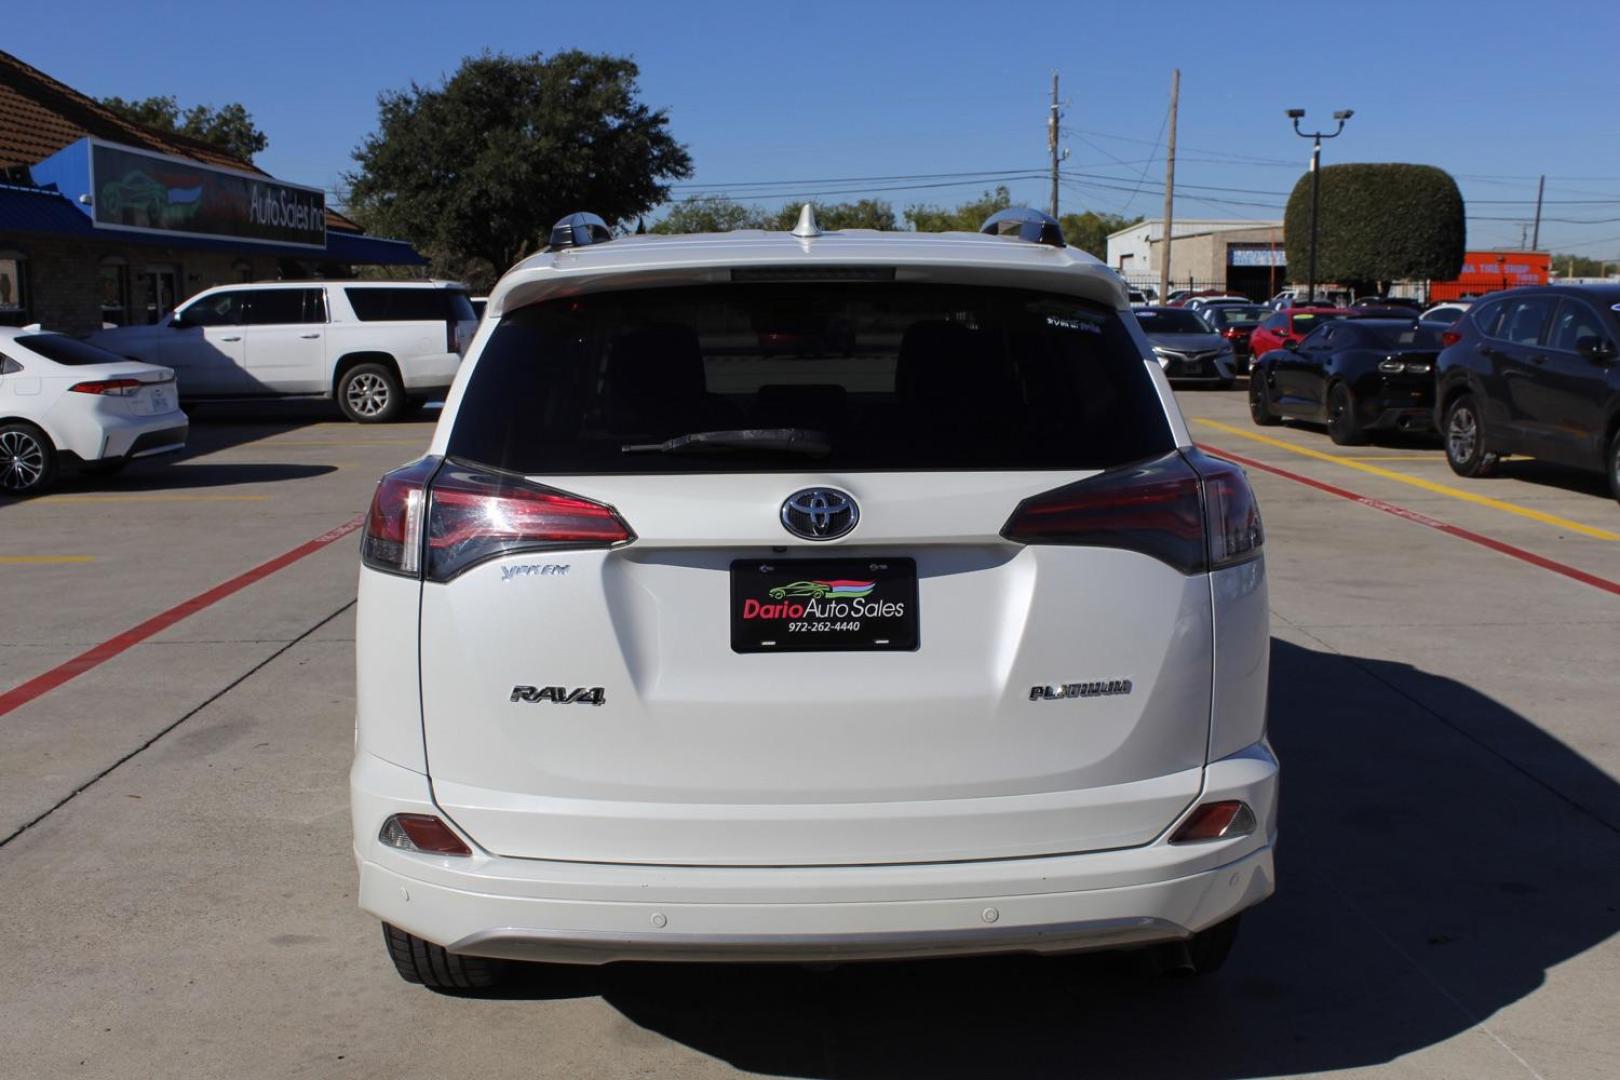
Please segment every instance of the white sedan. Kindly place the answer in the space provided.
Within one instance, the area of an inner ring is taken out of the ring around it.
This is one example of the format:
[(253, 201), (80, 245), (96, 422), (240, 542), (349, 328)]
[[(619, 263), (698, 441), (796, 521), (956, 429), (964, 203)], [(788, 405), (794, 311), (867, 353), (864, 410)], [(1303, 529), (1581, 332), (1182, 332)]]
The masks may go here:
[(0, 327), (0, 494), (34, 494), (50, 486), (60, 465), (78, 465), (93, 471), (112, 472), (134, 459), (183, 450), (189, 427), (187, 415), (179, 408), (173, 370), (128, 359), (62, 334), (44, 332), (35, 327), (20, 329)]

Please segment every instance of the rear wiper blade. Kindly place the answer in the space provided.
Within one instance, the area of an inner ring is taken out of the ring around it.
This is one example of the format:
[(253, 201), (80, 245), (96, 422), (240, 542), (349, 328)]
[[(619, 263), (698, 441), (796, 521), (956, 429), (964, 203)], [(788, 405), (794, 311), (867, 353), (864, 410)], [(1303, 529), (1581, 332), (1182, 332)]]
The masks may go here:
[(817, 457), (827, 456), (832, 448), (826, 432), (797, 428), (771, 428), (713, 431), (681, 435), (660, 443), (621, 445), (622, 453), (711, 453), (743, 450), (752, 451), (762, 450)]

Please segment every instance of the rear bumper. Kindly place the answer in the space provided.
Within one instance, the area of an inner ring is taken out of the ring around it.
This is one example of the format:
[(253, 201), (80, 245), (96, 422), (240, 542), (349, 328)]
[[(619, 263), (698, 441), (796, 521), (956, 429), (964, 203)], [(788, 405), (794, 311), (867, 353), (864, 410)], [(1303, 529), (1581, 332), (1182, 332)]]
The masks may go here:
[(435, 813), (426, 777), (361, 753), (350, 776), (362, 908), (399, 928), (467, 955), (594, 965), (625, 960), (706, 961), (829, 961), (1013, 952), (1060, 952), (1128, 946), (1183, 939), (1264, 899), (1272, 893), (1277, 765), (1267, 746), (1258, 744), (1209, 766), (1203, 801), (1239, 797), (1252, 805), (1260, 825), (1251, 837), (1174, 847), (1163, 840), (1130, 849), (1038, 858), (906, 865), (811, 867), (688, 867), (565, 863), (492, 856), (475, 848), (472, 857), (449, 858), (402, 852), (376, 841), (381, 821), (395, 812)]

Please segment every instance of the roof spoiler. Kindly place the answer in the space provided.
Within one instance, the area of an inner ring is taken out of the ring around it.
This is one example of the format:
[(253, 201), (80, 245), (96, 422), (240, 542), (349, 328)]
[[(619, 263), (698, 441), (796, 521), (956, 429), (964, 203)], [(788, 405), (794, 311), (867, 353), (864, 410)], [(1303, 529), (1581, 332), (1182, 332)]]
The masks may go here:
[(604, 243), (614, 239), (611, 230), (602, 218), (589, 212), (576, 212), (561, 219), (552, 227), (547, 250), (555, 250)]
[(1041, 211), (1026, 207), (1003, 209), (989, 217), (980, 227), (980, 233), (995, 236), (1012, 236), (1024, 241), (1062, 248), (1067, 246), (1059, 222), (1051, 216)]

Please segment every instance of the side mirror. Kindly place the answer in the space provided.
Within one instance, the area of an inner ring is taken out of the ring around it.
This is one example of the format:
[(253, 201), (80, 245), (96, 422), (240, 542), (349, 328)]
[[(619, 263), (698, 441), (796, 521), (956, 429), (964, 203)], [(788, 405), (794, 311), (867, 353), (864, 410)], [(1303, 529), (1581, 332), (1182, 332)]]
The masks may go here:
[(1585, 335), (1576, 340), (1576, 350), (1580, 355), (1595, 361), (1605, 361), (1614, 357), (1616, 353), (1615, 346), (1608, 341), (1595, 335)]
[(175, 312), (170, 317), (168, 324), (172, 329), (186, 329), (196, 325), (189, 321), (185, 312)]
[(1299, 348), (1299, 341), (1292, 339), (1288, 339), (1283, 342), (1283, 348), (1292, 352), (1297, 352)]

